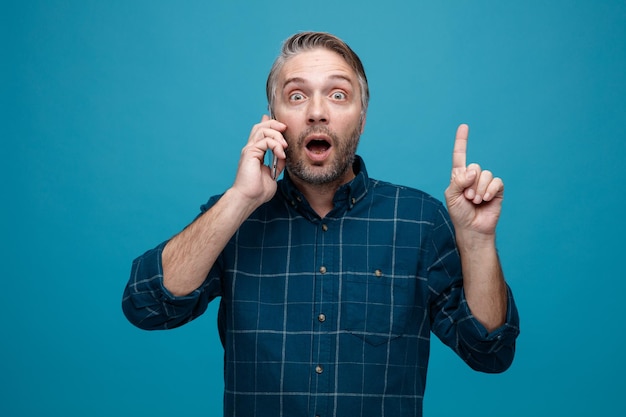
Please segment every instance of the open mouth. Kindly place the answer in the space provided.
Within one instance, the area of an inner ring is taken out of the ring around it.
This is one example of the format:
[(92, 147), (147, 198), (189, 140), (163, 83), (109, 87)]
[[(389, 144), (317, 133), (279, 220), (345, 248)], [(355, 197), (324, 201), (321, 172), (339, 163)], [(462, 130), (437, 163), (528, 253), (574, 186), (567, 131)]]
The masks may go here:
[(334, 138), (327, 129), (323, 129), (320, 127), (306, 131), (303, 141), (305, 153), (310, 163), (317, 165), (323, 165), (325, 162), (332, 154), (334, 146)]
[(311, 153), (319, 155), (324, 153), (330, 149), (331, 145), (329, 142), (323, 139), (311, 139), (306, 145), (306, 147)]

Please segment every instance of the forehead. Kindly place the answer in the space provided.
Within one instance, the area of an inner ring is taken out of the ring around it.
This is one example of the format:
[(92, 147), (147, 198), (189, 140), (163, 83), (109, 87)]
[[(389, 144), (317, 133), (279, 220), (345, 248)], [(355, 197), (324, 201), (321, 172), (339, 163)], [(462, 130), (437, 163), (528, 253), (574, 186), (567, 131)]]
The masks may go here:
[(283, 66), (279, 74), (280, 86), (292, 79), (311, 80), (340, 76), (354, 82), (358, 79), (355, 72), (349, 65), (342, 56), (335, 52), (322, 48), (319, 48), (302, 52), (288, 59)]

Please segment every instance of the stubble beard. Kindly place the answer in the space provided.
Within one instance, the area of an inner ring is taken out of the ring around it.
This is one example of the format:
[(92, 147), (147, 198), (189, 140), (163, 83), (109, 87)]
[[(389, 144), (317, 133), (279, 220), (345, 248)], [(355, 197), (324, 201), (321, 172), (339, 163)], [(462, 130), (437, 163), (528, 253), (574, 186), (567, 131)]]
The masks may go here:
[[(340, 138), (326, 126), (312, 126), (299, 135), (294, 145), (289, 146), (286, 150), (287, 159), (285, 163), (290, 174), (309, 184), (317, 186), (335, 185), (343, 179), (348, 171), (352, 169), (361, 133), (360, 126), (357, 126), (347, 138)], [(300, 151), (303, 149), (305, 140), (309, 135), (318, 133), (331, 137), (333, 142), (334, 154), (332, 160), (328, 166), (322, 169), (315, 169), (316, 167), (307, 166), (303, 158), (298, 158), (293, 155), (294, 151)]]

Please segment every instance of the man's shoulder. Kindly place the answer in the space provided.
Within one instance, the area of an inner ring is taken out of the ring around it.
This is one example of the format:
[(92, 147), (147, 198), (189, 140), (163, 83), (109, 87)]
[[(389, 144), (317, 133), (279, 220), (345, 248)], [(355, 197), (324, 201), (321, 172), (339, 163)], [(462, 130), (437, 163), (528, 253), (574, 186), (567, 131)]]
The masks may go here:
[(428, 193), (420, 189), (408, 186), (370, 178), (370, 185), (369, 189), (374, 198), (381, 197), (385, 197), (405, 199), (416, 199), (428, 204), (435, 206), (442, 206), (442, 202)]

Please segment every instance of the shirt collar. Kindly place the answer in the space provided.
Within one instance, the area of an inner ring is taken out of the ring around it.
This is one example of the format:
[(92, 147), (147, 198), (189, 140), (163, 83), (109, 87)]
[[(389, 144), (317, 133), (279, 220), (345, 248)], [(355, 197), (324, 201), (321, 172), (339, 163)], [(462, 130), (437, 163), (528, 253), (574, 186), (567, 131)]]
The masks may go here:
[[(353, 169), (356, 175), (354, 179), (340, 187), (333, 198), (334, 208), (328, 215), (337, 217), (342, 215), (346, 210), (350, 210), (364, 198), (368, 191), (369, 179), (363, 159), (357, 155), (353, 164)], [(318, 218), (317, 214), (313, 211), (303, 195), (297, 188), (289, 176), (288, 172), (284, 170), (283, 179), (279, 181), (278, 187), (282, 195), (288, 204), (297, 209), (306, 217), (312, 216)]]

